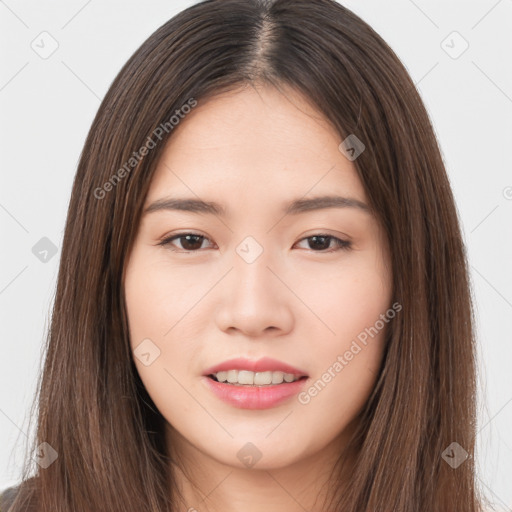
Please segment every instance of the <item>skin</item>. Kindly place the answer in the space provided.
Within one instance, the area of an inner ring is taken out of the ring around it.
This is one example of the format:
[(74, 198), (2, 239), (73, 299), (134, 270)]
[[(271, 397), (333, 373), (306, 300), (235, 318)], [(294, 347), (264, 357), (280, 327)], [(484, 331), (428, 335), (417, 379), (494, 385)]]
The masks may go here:
[[(144, 215), (126, 265), (124, 286), (132, 350), (148, 337), (161, 352), (148, 367), (134, 357), (140, 377), (167, 424), (166, 437), (170, 452), (181, 464), (173, 473), (183, 497), (183, 510), (241, 511), (285, 511), (322, 510), (323, 484), (336, 459), (357, 424), (359, 414), (374, 387), (384, 348), (385, 326), (305, 405), (295, 396), (280, 405), (264, 410), (245, 410), (224, 403), (204, 385), (202, 374), (207, 367), (235, 357), (273, 357), (308, 372), (307, 390), (346, 352), (359, 334), (373, 325), (391, 306), (391, 277), (388, 247), (376, 218), (371, 213), (355, 208), (329, 208), (282, 216), (283, 203), (299, 198), (333, 194), (354, 198), (367, 204), (366, 193), (353, 165), (338, 149), (341, 139), (331, 125), (299, 94), (288, 89), (285, 96), (270, 86), (249, 86), (200, 102), (173, 131), (151, 183), (145, 206), (167, 196), (200, 198), (221, 203), (229, 213), (227, 217), (161, 209)], [(252, 236), (264, 250), (250, 265), (235, 250), (246, 236)], [(250, 441), (262, 455), (253, 467), (246, 467), (236, 453)], [(163, 247), (156, 244), (172, 235), (192, 232), (207, 237), (191, 243), (181, 237)], [(351, 248), (336, 250), (335, 239), (324, 239), (315, 245), (310, 236), (324, 233), (351, 242)]]

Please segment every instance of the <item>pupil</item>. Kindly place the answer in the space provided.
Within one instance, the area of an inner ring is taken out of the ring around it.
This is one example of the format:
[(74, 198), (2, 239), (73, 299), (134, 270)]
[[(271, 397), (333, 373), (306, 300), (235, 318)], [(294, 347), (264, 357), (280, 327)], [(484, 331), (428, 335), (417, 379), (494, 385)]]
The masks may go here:
[[(330, 237), (324, 236), (314, 236), (309, 239), (315, 241), (312, 245), (311, 241), (309, 244), (312, 249), (316, 248), (319, 249), (325, 249), (329, 248), (329, 243)], [(323, 245), (322, 243), (318, 244), (315, 242), (319, 240), (323, 240), (324, 241)], [(324, 242), (327, 241), (327, 243)]]
[[(330, 236), (313, 236), (309, 238), (309, 245), (311, 249), (315, 249), (322, 250), (328, 249), (330, 245)], [(185, 250), (189, 250), (200, 249), (202, 240), (203, 237), (199, 235), (185, 235), (180, 238), (185, 241), (182, 245)]]
[[(199, 247), (194, 247), (194, 242), (190, 242), (190, 239), (195, 239), (197, 245), (197, 240), (203, 239), (202, 238), (202, 237), (198, 235), (186, 235), (181, 238), (186, 239), (186, 243), (182, 243), (183, 248), (187, 250), (192, 250), (196, 248), (200, 248), (201, 244), (202, 243), (199, 243)], [(191, 248), (190, 244), (191, 245), (193, 246)]]

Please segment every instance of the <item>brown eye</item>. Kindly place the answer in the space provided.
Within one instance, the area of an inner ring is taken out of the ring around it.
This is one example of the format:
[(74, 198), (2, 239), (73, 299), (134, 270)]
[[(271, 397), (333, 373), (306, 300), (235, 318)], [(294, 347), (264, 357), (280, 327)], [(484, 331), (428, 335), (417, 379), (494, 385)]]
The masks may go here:
[[(344, 240), (338, 238), (331, 235), (323, 234), (317, 234), (305, 238), (300, 241), (308, 240), (308, 248), (316, 252), (334, 252), (338, 250), (345, 249), (349, 249), (351, 245), (351, 242)], [(332, 241), (334, 241), (334, 249), (329, 250)]]
[[(199, 252), (202, 248), (203, 242), (210, 239), (202, 235), (195, 233), (182, 233), (164, 239), (157, 244), (165, 247), (169, 246), (170, 250), (181, 252)], [(351, 242), (326, 234), (316, 234), (303, 239), (299, 242), (308, 241), (308, 248), (314, 252), (333, 252), (344, 249), (347, 250), (351, 247)], [(179, 240), (180, 246), (176, 247), (175, 241)]]
[[(194, 233), (183, 233), (164, 239), (157, 245), (166, 246), (172, 245), (175, 240), (179, 240), (181, 245), (182, 246), (177, 248), (187, 252), (196, 252), (201, 248), (203, 240), (208, 240), (207, 238), (201, 235)], [(171, 250), (176, 250), (178, 249), (171, 248)]]

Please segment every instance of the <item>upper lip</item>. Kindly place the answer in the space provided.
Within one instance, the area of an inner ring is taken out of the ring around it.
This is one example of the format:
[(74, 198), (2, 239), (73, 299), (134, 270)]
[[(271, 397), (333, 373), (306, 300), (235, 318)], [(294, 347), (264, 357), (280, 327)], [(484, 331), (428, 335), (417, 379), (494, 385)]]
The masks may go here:
[(247, 370), (255, 372), (274, 371), (280, 371), (298, 376), (307, 376), (306, 372), (281, 361), (271, 358), (265, 357), (258, 360), (251, 360), (244, 358), (238, 358), (227, 360), (219, 364), (212, 366), (204, 371), (203, 375), (207, 376), (222, 371), (235, 370)]

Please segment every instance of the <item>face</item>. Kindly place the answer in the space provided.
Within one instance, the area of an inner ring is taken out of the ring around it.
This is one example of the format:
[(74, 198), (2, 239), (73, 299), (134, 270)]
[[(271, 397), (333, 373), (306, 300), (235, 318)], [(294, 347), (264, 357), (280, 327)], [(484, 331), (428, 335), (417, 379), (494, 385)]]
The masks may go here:
[[(125, 269), (124, 287), (134, 361), (146, 389), (168, 425), (168, 440), (174, 445), (239, 469), (257, 462), (259, 468), (282, 468), (332, 448), (352, 426), (374, 387), (383, 352), (385, 332), (391, 319), (391, 279), (388, 248), (376, 218), (364, 207), (368, 200), (353, 164), (339, 149), (341, 139), (328, 123), (303, 97), (289, 90), (286, 97), (271, 87), (248, 87), (201, 102), (173, 131), (151, 183), (137, 235)], [(340, 196), (346, 200), (312, 201), (325, 196)], [(193, 201), (216, 203), (201, 206)]]

